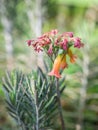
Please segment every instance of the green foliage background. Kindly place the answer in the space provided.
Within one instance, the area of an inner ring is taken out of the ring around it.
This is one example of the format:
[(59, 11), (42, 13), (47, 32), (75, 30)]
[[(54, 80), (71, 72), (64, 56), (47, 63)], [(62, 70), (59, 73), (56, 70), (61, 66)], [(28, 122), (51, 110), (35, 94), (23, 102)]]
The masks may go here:
[[(42, 32), (46, 32), (52, 29), (56, 28), (60, 30), (60, 32), (69, 31), (73, 31), (76, 36), (80, 36), (83, 39), (84, 43), (88, 45), (89, 49), (88, 51), (87, 49), (87, 55), (89, 58), (89, 63), (88, 67), (89, 69), (89, 73), (87, 77), (87, 86), (85, 91), (86, 93), (85, 106), (83, 110), (83, 130), (97, 130), (98, 128), (98, 7), (97, 9), (98, 4), (97, 0), (46, 0), (42, 0), (42, 9), (44, 13), (43, 17), (43, 21)], [(28, 48), (25, 41), (30, 38), (34, 37), (34, 33), (31, 29), (27, 14), (28, 9), (24, 0), (4, 0), (7, 12), (5, 12), (5, 15), (12, 21), (13, 25), (11, 34), (13, 38), (13, 59), (14, 57), (13, 64), (13, 69), (16, 68), (22, 69), (25, 73), (32, 71), (31, 70), (36, 68), (35, 60), (36, 61), (35, 57), (36, 55), (34, 51), (32, 49)], [(80, 50), (76, 52), (79, 57), (76, 64), (70, 65), (72, 64), (70, 64), (68, 69), (64, 70), (63, 75), (66, 75), (66, 82), (67, 86), (62, 96), (62, 104), (64, 111), (63, 111), (67, 128), (67, 130), (76, 130), (78, 122), (79, 110), (79, 105), (81, 96), (80, 95), (81, 89), (82, 87), (81, 80), (83, 76), (83, 60), (85, 56), (85, 52), (82, 50)], [(14, 121), (10, 117), (7, 112), (5, 106), (4, 97), (5, 99), (2, 89), (2, 77), (4, 76), (6, 69), (7, 71), (6, 51), (5, 47), (4, 32), (3, 34), (4, 29), (0, 18), (0, 130), (11, 130), (15, 129), (17, 130), (17, 127)], [(34, 2), (35, 1), (31, 0), (32, 2), (31, 9), (34, 10)], [(59, 121), (57, 121), (58, 123), (56, 124), (57, 130), (60, 130), (59, 126)], [(33, 20), (32, 23), (33, 25)]]

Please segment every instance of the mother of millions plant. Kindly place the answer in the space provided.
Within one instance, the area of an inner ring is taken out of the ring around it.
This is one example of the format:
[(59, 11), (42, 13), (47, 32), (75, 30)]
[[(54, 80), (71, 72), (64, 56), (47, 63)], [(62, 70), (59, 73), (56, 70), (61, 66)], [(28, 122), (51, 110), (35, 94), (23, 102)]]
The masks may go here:
[[(19, 129), (24, 130), (44, 130), (48, 129), (53, 128), (53, 120), (57, 112), (58, 113), (59, 113), (61, 124), (61, 126), (62, 130), (66, 130), (66, 129), (62, 112), (62, 109), (60, 96), (63, 91), (65, 87), (65, 82), (64, 84), (65, 79), (61, 76), (64, 69), (69, 67), (68, 66), (68, 58), (69, 56), (70, 60), (71, 63), (75, 63), (77, 56), (73, 54), (72, 49), (72, 47), (79, 49), (80, 48), (84, 46), (84, 45), (79, 37), (74, 37), (73, 32), (65, 32), (61, 34), (56, 29), (51, 31), (50, 31), (35, 39), (28, 40), (27, 42), (28, 46), (32, 46), (36, 52), (40, 53), (40, 51), (44, 51), (50, 59), (52, 63), (52, 70), (46, 74), (39, 68), (36, 72), (32, 71), (32, 73), (27, 75), (17, 70), (10, 73), (7, 73), (6, 77), (3, 80), (3, 87), (5, 91), (7, 106), (8, 109), (10, 114), (18, 123)], [(47, 71), (51, 70), (47, 67)]]

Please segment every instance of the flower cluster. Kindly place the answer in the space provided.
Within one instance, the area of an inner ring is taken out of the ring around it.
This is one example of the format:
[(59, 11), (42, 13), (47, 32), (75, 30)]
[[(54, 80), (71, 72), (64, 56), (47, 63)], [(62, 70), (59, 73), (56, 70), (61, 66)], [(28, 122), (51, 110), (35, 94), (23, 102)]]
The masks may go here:
[[(39, 37), (35, 39), (29, 40), (27, 42), (28, 46), (32, 46), (33, 47), (35, 51), (39, 52), (41, 51), (45, 51), (51, 58), (54, 62), (52, 71), (47, 75), (58, 77), (56, 78), (60, 78), (61, 77), (60, 72), (61, 68), (63, 70), (68, 67), (68, 65), (66, 61), (66, 56), (67, 54), (70, 58), (70, 62), (73, 63), (75, 62), (76, 56), (72, 53), (71, 46), (74, 46), (74, 48), (80, 48), (84, 46), (84, 44), (82, 43), (80, 38), (78, 37), (74, 37), (73, 32), (65, 32), (61, 34), (59, 34), (58, 30), (54, 29), (56, 30), (49, 31), (51, 32), (46, 33)], [(53, 58), (54, 56), (54, 60)]]

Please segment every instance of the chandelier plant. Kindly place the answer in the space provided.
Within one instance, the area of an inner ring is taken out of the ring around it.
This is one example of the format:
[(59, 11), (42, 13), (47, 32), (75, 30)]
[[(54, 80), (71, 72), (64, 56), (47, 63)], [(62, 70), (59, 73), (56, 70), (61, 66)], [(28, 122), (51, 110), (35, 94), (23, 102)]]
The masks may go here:
[(61, 122), (62, 130), (66, 130), (65, 124), (64, 122), (64, 118), (62, 113), (62, 109), (60, 97), (59, 82), (59, 78), (61, 78), (61, 72), (66, 68), (68, 68), (67, 55), (70, 59), (70, 62), (73, 63), (75, 63), (77, 56), (73, 54), (72, 49), (73, 46), (74, 48), (78, 49), (84, 46), (84, 45), (79, 37), (75, 37), (73, 34), (73, 32), (65, 32), (61, 34), (59, 32), (57, 29), (53, 29), (55, 30), (52, 30), (35, 39), (32, 39), (27, 41), (28, 46), (32, 46), (36, 52), (40, 53), (40, 51), (44, 51), (50, 58), (52, 62), (53, 66), (51, 71), (49, 73), (48, 71), (48, 76), (54, 76), (56, 79), (56, 91), (58, 103), (58, 108)]

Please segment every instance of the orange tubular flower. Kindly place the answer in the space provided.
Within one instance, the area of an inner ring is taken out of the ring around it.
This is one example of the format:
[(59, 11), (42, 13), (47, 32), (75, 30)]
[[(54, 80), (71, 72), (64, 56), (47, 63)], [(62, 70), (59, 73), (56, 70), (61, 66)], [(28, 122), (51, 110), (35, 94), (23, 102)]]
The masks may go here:
[(52, 71), (48, 73), (48, 75), (58, 77), (56, 78), (61, 78), (61, 76), (59, 72), (60, 72), (60, 69), (65, 69), (63, 68), (67, 67), (66, 59), (66, 55), (64, 54), (60, 54), (62, 55), (58, 55), (55, 60), (54, 62)]
[(76, 54), (75, 56), (69, 48), (68, 50), (68, 54), (70, 58), (70, 62), (73, 63), (75, 63), (75, 59), (77, 58)]
[(68, 64), (66, 62), (66, 54), (62, 54), (61, 57), (62, 57), (61, 62), (60, 69), (62, 69), (62, 70), (68, 67)]

